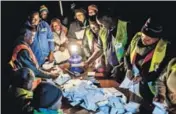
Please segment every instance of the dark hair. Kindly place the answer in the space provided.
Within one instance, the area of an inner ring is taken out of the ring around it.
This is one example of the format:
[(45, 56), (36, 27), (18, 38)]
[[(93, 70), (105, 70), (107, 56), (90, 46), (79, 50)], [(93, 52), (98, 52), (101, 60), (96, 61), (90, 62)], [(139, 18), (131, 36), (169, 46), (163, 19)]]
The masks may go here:
[(36, 14), (40, 16), (39, 12), (37, 11), (33, 11), (29, 14), (28, 19), (31, 20), (32, 19), (35, 14), (36, 16)]

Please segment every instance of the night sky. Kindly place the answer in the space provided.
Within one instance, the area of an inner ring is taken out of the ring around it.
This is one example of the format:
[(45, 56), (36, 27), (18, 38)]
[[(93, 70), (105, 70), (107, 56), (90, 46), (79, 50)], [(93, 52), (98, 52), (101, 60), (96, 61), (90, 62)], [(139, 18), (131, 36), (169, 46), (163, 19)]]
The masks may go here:
[[(75, 2), (77, 6), (77, 7), (81, 7), (87, 10), (87, 6), (91, 4), (95, 4), (98, 6), (100, 13), (106, 12), (109, 11), (114, 15), (124, 20), (130, 21), (131, 25), (131, 36), (138, 31), (139, 31), (146, 20), (148, 16), (154, 16), (160, 19), (161, 19), (162, 22), (164, 26), (164, 36), (168, 38), (172, 41), (175, 41), (176, 37), (176, 2), (130, 2), (124, 1), (126, 2), (119, 1), (103, 2), (97, 1), (99, 2), (92, 2), (94, 1), (86, 2), (88, 1), (82, 2), (79, 1)], [(2, 51), (1, 53), (2, 57), (1, 58), (2, 63), (1, 65), (2, 77), (2, 81), (3, 83), (1, 84), (3, 87), (5, 82), (7, 74), (6, 65), (10, 58), (10, 56), (12, 52), (12, 46), (15, 40), (18, 36), (19, 34), (19, 30), (26, 20), (28, 15), (31, 11), (35, 11), (39, 10), (40, 5), (41, 5), (45, 4), (48, 8), (50, 13), (49, 14), (49, 20), (55, 17), (61, 18), (60, 14), (59, 3), (60, 2), (54, 1), (41, 1), (37, 2), (33, 1), (23, 2), (20, 1), (16, 2), (5, 1), (1, 2), (1, 4), (2, 8), (1, 9), (1, 25), (2, 23), (1, 30), (2, 35), (1, 46)], [(62, 1), (63, 5), (64, 15), (70, 17), (70, 21), (72, 16), (70, 8), (70, 4), (74, 2)]]

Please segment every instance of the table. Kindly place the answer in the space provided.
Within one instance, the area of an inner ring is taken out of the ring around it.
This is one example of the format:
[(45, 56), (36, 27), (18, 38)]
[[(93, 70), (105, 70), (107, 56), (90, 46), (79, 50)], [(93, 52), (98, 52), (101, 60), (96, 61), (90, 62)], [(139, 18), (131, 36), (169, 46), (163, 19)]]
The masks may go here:
[[(63, 109), (65, 114), (94, 114), (93, 112), (87, 111), (88, 110), (81, 108), (83, 107), (75, 107), (71, 106), (67, 100), (68, 99), (63, 98), (62, 103), (62, 109)], [(105, 88), (113, 87), (117, 88), (119, 86), (119, 82), (118, 84), (115, 80), (111, 79), (106, 79), (102, 76), (95, 76), (95, 78), (99, 81), (100, 85), (100, 87)], [(79, 77), (80, 79), (80, 77), (84, 79), (87, 75), (88, 70), (89, 72), (92, 71), (92, 68), (88, 68), (85, 72), (86, 73), (84, 73)], [(66, 63), (59, 66), (60, 67), (63, 69), (68, 69), (70, 65), (68, 64), (70, 63)]]

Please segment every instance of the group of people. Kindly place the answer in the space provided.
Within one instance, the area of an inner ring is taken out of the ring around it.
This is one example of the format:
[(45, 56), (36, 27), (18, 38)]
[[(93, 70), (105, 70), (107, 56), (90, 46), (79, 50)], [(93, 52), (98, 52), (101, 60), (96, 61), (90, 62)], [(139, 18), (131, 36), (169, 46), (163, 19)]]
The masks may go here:
[(47, 21), (47, 16), (49, 12), (48, 8), (44, 5), (41, 6), (39, 11), (32, 12), (20, 32), (20, 37), (16, 40), (14, 49), (9, 64), (13, 72), (12, 83), (9, 89), (11, 97), (16, 103), (14, 110), (16, 110), (18, 114), (22, 113), (45, 114), (61, 114), (60, 108), (61, 104), (62, 94), (61, 90), (57, 87), (49, 83), (40, 81), (44, 79), (54, 79), (58, 77), (59, 73), (52, 73), (43, 69), (41, 67), (46, 61), (50, 62), (59, 63), (70, 58), (70, 54), (68, 45), (75, 44), (79, 47), (79, 53), (83, 58), (83, 64), (85, 68), (93, 66), (96, 71), (104, 73), (106, 78), (115, 78), (120, 84), (124, 78), (128, 78), (135, 83), (139, 83), (139, 92), (142, 99), (141, 104), (141, 108), (144, 112), (142, 114), (147, 112), (147, 114), (152, 113), (154, 106), (151, 102), (155, 101), (162, 102), (166, 101), (169, 107), (169, 112), (172, 114), (176, 114), (176, 57), (171, 48), (172, 42), (163, 37), (163, 27), (159, 20), (150, 17), (146, 22), (140, 31), (133, 38), (129, 38), (127, 34), (127, 28), (128, 22), (108, 16), (99, 17), (99, 10), (97, 6), (93, 4), (88, 6), (88, 17), (86, 17), (86, 11), (81, 8), (74, 10), (74, 17), (75, 21), (71, 23), (68, 29), (62, 23), (60, 19), (56, 18), (52, 18), (50, 26)]

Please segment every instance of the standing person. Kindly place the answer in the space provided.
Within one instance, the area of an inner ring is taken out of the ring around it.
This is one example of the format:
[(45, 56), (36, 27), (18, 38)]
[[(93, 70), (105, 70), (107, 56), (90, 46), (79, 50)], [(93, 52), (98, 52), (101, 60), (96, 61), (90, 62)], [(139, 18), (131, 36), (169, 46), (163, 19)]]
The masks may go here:
[(127, 79), (128, 78), (133, 81), (134, 84), (139, 84), (139, 91), (140, 97), (141, 95), (143, 99), (141, 107), (142, 114), (147, 112), (147, 114), (152, 113), (153, 107), (152, 103), (154, 95), (156, 94), (154, 88), (155, 82), (158, 77), (165, 66), (172, 57), (173, 55), (170, 51), (170, 46), (168, 42), (162, 38), (163, 27), (162, 26), (160, 22), (159, 24), (159, 20), (153, 18), (149, 18), (146, 22), (144, 26), (142, 28), (141, 32), (137, 33), (133, 38), (127, 51), (124, 59)]
[[(95, 22), (93, 22), (89, 21), (90, 26), (87, 29), (86, 27), (85, 36), (83, 40), (83, 49), (86, 57), (88, 58), (90, 57), (101, 50), (101, 45), (100, 41), (101, 43), (100, 35), (101, 37), (100, 30), (100, 26)], [(98, 69), (100, 68), (100, 69), (104, 67), (102, 58), (103, 54), (101, 52), (99, 59), (98, 57), (95, 61), (95, 69), (99, 71)]]
[(33, 114), (63, 114), (62, 109), (61, 111), (61, 107), (62, 103), (61, 104), (62, 98), (62, 91), (57, 87), (50, 83), (44, 82), (43, 82), (38, 85), (38, 86), (34, 91), (33, 99), (32, 101), (32, 105), (34, 108)]
[[(75, 9), (75, 21), (71, 23), (69, 28), (68, 35), (69, 36), (67, 36), (70, 42), (74, 42), (80, 45), (82, 45), (82, 40), (84, 35), (84, 31), (85, 29), (88, 25), (88, 23), (86, 17), (86, 12), (85, 10), (80, 8), (81, 9)], [(83, 32), (79, 35), (78, 35), (80, 31), (81, 32)]]
[(44, 5), (41, 5), (39, 10), (41, 19), (47, 22), (47, 20), (49, 12), (48, 8)]
[(57, 74), (54, 74), (46, 72), (40, 69), (38, 62), (33, 52), (30, 47), (30, 46), (34, 41), (34, 40), (36, 33), (37, 32), (35, 27), (31, 27), (33, 28), (25, 28), (23, 32), (23, 35), (19, 37), (19, 38), (16, 43), (16, 45), (13, 51), (12, 56), (12, 57), (9, 63), (11, 66), (14, 72), (15, 71), (16, 71), (22, 68), (26, 67), (31, 69), (34, 73), (36, 77), (45, 78), (56, 78), (57, 76)]
[[(121, 60), (123, 56), (123, 52), (124, 50), (122, 48), (122, 52), (116, 51), (118, 50), (116, 45), (119, 43), (121, 43), (122, 46), (126, 44), (127, 36), (127, 31), (126, 26), (127, 28), (127, 22), (126, 22), (119, 20), (117, 22), (118, 23), (116, 27), (116, 21), (113, 17), (107, 16), (105, 17), (100, 18), (102, 19), (97, 19), (97, 23), (99, 23), (101, 29), (100, 30), (101, 38), (100, 42), (102, 47), (100, 51), (96, 54), (92, 54), (92, 56), (85, 62), (85, 66), (87, 66), (88, 65), (98, 57), (101, 56), (98, 53), (102, 52), (105, 58), (105, 65), (106, 67), (105, 76), (109, 76), (108, 77), (112, 75), (115, 68), (118, 68), (115, 66), (118, 66), (122, 60)], [(120, 79), (116, 81), (121, 81)], [(116, 74), (115, 75), (116, 77)]]
[(50, 27), (47, 23), (48, 22), (46, 22), (42, 20), (40, 20), (39, 14), (38, 12), (34, 12), (29, 16), (29, 20), (25, 23), (25, 26), (30, 26), (28, 27), (35, 26), (36, 26), (37, 30), (34, 40), (34, 42), (30, 45), (33, 52), (36, 57), (40, 67), (41, 65), (45, 63), (44, 62), (48, 60), (49, 62), (53, 62), (54, 61), (54, 57), (53, 53), (54, 49), (54, 43), (53, 34)]
[(96, 20), (98, 13), (98, 7), (96, 5), (92, 4), (93, 5), (89, 5), (88, 8), (88, 13), (89, 21), (96, 21)]
[(70, 58), (70, 56), (67, 48), (68, 42), (68, 38), (66, 36), (67, 32), (67, 28), (62, 25), (59, 19), (55, 18), (54, 17), (51, 21), (51, 26), (50, 24), (53, 33), (55, 46), (54, 55), (56, 62), (59, 63), (66, 60)]
[(156, 84), (156, 88), (157, 92), (155, 97), (154, 100), (155, 101), (163, 103), (165, 100), (169, 108), (169, 114), (176, 114), (176, 85), (175, 87), (176, 81), (176, 58), (173, 58), (169, 63), (167, 67), (160, 77), (157, 79)]
[(26, 114), (32, 111), (33, 109), (30, 104), (31, 104), (32, 96), (33, 98), (32, 85), (35, 78), (35, 76), (33, 72), (33, 71), (28, 68), (22, 68), (18, 70), (14, 73), (12, 81), (13, 82), (11, 87), (9, 89), (9, 93), (10, 99), (9, 98), (8, 102), (10, 101), (10, 109), (13, 110), (13, 113), (18, 114)]

